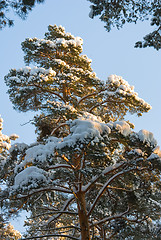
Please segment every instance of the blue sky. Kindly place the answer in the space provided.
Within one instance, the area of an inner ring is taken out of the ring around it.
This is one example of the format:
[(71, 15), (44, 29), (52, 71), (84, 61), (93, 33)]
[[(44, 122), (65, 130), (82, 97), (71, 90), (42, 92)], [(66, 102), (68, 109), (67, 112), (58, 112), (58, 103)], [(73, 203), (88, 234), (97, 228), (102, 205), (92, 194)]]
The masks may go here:
[[(151, 30), (148, 22), (127, 25), (121, 30), (114, 29), (109, 33), (105, 31), (104, 25), (97, 17), (93, 20), (88, 17), (90, 3), (86, 0), (61, 0), (57, 1), (50, 0), (46, 0), (44, 4), (37, 5), (29, 15), (25, 22), (14, 16), (15, 20), (15, 26), (11, 28), (7, 28), (0, 32), (0, 79), (1, 83), (0, 92), (0, 113), (4, 121), (4, 128), (3, 133), (8, 134), (15, 133), (20, 136), (19, 142), (32, 143), (36, 138), (34, 132), (34, 128), (31, 124), (22, 125), (32, 119), (33, 114), (28, 112), (26, 113), (19, 113), (14, 110), (11, 102), (10, 102), (6, 93), (7, 89), (3, 79), (11, 68), (19, 68), (24, 66), (23, 57), (23, 53), (21, 49), (21, 42), (28, 37), (34, 37), (43, 38), (49, 24), (54, 25), (54, 24), (61, 25), (69, 32), (76, 36), (82, 37), (84, 41), (83, 48), (83, 53), (92, 59), (92, 66), (98, 77), (105, 81), (110, 74), (116, 74), (121, 76), (131, 84), (135, 86), (135, 91), (139, 93), (139, 96), (152, 105), (152, 110), (141, 117), (130, 116), (130, 121), (134, 123), (136, 127), (135, 130), (146, 129), (154, 133), (159, 145), (161, 145), (161, 84), (161, 69), (160, 65), (161, 59), (161, 52), (157, 51), (152, 48), (140, 49), (135, 49), (134, 45), (136, 41), (141, 40), (143, 36)], [(18, 222), (17, 229), (19, 224)]]

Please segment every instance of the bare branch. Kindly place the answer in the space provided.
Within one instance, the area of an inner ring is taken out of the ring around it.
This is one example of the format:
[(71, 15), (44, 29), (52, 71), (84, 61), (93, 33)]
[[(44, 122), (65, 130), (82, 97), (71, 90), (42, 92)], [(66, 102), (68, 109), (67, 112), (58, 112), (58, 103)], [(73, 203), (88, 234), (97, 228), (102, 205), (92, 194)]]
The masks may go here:
[(49, 237), (64, 237), (69, 238), (75, 240), (79, 240), (79, 238), (76, 238), (72, 236), (61, 234), (46, 234), (48, 235), (34, 236), (26, 238), (21, 238), (21, 240), (27, 240), (32, 239), (30, 240), (35, 239)]
[(35, 84), (31, 84), (28, 86), (34, 86), (40, 88), (43, 92), (47, 92), (53, 94), (57, 96), (65, 103), (66, 103), (65, 99), (59, 94), (58, 93), (53, 91), (49, 89), (46, 89), (39, 85)]
[[(79, 230), (80, 230), (80, 227), (71, 225), (69, 226), (65, 226), (56, 228), (44, 229), (37, 229), (36, 231), (44, 231), (42, 232), (49, 231), (50, 229), (50, 231), (54, 230), (55, 231), (68, 228), (73, 228)], [(30, 230), (30, 232), (34, 232), (35, 230)], [(41, 227), (41, 226), (40, 225), (40, 227)]]
[(101, 92), (95, 92), (90, 94), (89, 94), (83, 97), (79, 100), (78, 105), (84, 100), (89, 97), (99, 94)]
[(45, 170), (50, 170), (60, 168), (65, 168), (74, 169), (72, 167), (66, 164), (57, 164), (55, 165), (50, 166)]
[(129, 192), (130, 192), (132, 191), (128, 189), (115, 187), (111, 186), (107, 186), (108, 189), (112, 189), (121, 190)]
[(67, 157), (63, 154), (62, 156), (61, 154), (61, 158), (67, 162), (71, 167), (71, 168), (75, 170), (75, 166), (72, 165)]
[(104, 218), (103, 219), (92, 224), (92, 226), (98, 225), (103, 223), (109, 221), (119, 218), (122, 218), (122, 216), (129, 212), (129, 206), (128, 209), (124, 212), (120, 214), (108, 217)]
[(93, 185), (101, 176), (106, 175), (120, 168), (124, 165), (125, 165), (125, 162), (121, 162), (123, 163), (116, 164), (112, 166), (110, 166), (106, 168), (102, 171), (102, 173), (95, 177), (93, 177), (91, 181), (85, 186), (84, 185), (82, 191), (87, 192)]
[(52, 214), (59, 214), (57, 213), (65, 214), (69, 214), (74, 215), (79, 214), (77, 212), (67, 211), (53, 211)]
[(102, 105), (105, 103), (115, 103), (113, 102), (117, 103), (115, 102), (120, 103), (125, 103), (125, 101), (114, 100), (116, 101), (109, 99), (111, 100), (105, 100), (93, 106), (89, 109), (90, 114), (91, 113), (93, 109)]
[(15, 200), (24, 198), (28, 198), (33, 195), (40, 192), (49, 191), (57, 191), (71, 194), (73, 193), (69, 190), (63, 187), (56, 187), (50, 186), (48, 187), (42, 188), (31, 191), (26, 195), (21, 194), (20, 193), (16, 199), (15, 197)]
[(54, 131), (51, 132), (51, 136), (52, 135), (60, 128), (64, 126), (68, 126), (68, 127), (70, 126), (66, 123), (64, 123), (60, 125), (56, 128), (52, 130)]
[(128, 172), (135, 170), (140, 170), (135, 168), (130, 168), (130, 169), (119, 172), (114, 175), (107, 181), (99, 192), (95, 199), (93, 204), (90, 209), (88, 213), (88, 217), (90, 215), (94, 208), (97, 203), (101, 197), (104, 193), (109, 184), (115, 179), (120, 176), (123, 175)]
[(65, 211), (69, 205), (74, 199), (74, 196), (72, 196), (72, 197), (65, 201), (65, 202), (61, 210), (60, 209), (60, 214), (59, 212), (56, 216), (52, 216), (51, 219), (50, 217), (47, 223), (47, 225), (54, 221), (58, 218), (63, 214), (63, 211)]

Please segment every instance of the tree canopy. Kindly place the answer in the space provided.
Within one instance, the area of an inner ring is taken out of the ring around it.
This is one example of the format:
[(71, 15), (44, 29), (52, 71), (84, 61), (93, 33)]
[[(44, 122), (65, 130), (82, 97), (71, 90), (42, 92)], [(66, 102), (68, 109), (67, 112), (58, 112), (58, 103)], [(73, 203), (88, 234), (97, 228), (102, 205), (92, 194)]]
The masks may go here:
[(150, 25), (154, 27), (153, 31), (152, 32), (147, 34), (143, 39), (143, 41), (140, 41), (136, 42), (135, 47), (145, 48), (146, 47), (153, 47), (157, 50), (161, 49), (161, 1), (159, 0), (139, 0), (141, 1), (135, 0), (87, 0), (92, 3), (91, 8), (91, 10), (89, 15), (92, 19), (96, 16), (100, 16), (101, 21), (105, 22), (105, 27), (108, 32), (114, 27), (116, 27), (119, 29), (124, 26), (125, 23), (136, 23), (140, 20), (142, 21), (146, 20), (150, 20)]
[(36, 4), (37, 3), (41, 3), (45, 1), (43, 0), (3, 0), (1, 1), (0, 2), (0, 30), (7, 26), (11, 26), (15, 23), (13, 22), (15, 21), (10, 18), (10, 14), (11, 10), (17, 15), (21, 18), (24, 19), (26, 18), (28, 14)]
[(67, 33), (62, 26), (50, 25), (44, 39), (28, 38), (22, 43), (25, 62), (32, 65), (17, 69), (11, 69), (5, 78), (10, 99), (17, 111), (35, 111), (34, 122), (38, 136), (37, 142), (31, 144), (17, 143), (10, 148), (10, 155), (1, 160), (2, 178), (6, 183), (6, 188), (0, 192), (0, 197), (6, 211), (15, 213), (21, 210), (26, 210), (32, 212), (25, 224), (29, 227), (25, 239), (50, 238), (60, 239), (64, 237), (70, 239), (94, 240), (99, 239), (159, 239), (160, 224), (159, 226), (161, 201), (160, 194), (161, 152), (152, 133), (146, 130), (135, 132), (133, 124), (125, 120), (127, 113), (141, 115), (151, 109), (150, 105), (138, 96), (133, 87), (120, 76), (112, 75), (105, 81), (99, 79), (91, 67), (91, 61), (87, 56), (82, 54), (82, 49), (83, 40), (79, 37), (74, 37), (71, 33)]

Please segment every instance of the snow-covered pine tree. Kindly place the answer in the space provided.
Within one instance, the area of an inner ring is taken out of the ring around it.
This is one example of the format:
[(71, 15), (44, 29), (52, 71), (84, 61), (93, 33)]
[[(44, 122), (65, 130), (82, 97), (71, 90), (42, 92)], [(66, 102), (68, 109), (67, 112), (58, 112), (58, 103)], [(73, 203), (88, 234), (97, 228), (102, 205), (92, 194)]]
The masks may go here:
[(21, 238), (21, 236), (20, 232), (19, 232), (16, 230), (14, 228), (10, 223), (8, 225), (3, 223), (3, 220), (1, 220), (1, 215), (0, 217), (0, 239), (7, 240), (17, 240)]
[[(6, 135), (2, 133), (3, 127), (3, 120), (0, 116), (0, 162), (2, 167), (4, 163), (5, 165), (6, 160), (9, 155), (9, 150), (11, 146), (11, 140), (16, 140), (19, 136), (17, 134), (13, 134), (9, 136)], [(5, 172), (3, 168), (0, 168), (0, 177), (1, 175), (0, 181), (0, 183), (2, 179), (4, 179), (6, 178), (1, 176), (5, 176)]]
[[(157, 239), (158, 229), (155, 224), (160, 218), (160, 176), (161, 164), (160, 160), (161, 154), (152, 133), (142, 130), (137, 133), (132, 130), (134, 125), (124, 120), (126, 113), (135, 113), (139, 115), (150, 110), (150, 105), (140, 98), (131, 86), (121, 77), (112, 74), (105, 83), (97, 78), (91, 67), (91, 60), (86, 56), (82, 54), (82, 39), (65, 32), (64, 27), (50, 26), (44, 39), (30, 38), (25, 40), (22, 44), (26, 63), (37, 65), (33, 67), (25, 67), (17, 70), (12, 69), (5, 79), (10, 97), (15, 109), (22, 111), (34, 110), (42, 113), (36, 116), (34, 122), (37, 128), (38, 141), (32, 145), (20, 144), (14, 145), (10, 151), (11, 156), (4, 165), (7, 176), (8, 188), (2, 198), (10, 199), (12, 210), (26, 209), (31, 211), (31, 217), (27, 223), (30, 227), (27, 239), (46, 238), (54, 237), (59, 239), (63, 236), (67, 239), (150, 239)], [(7, 168), (8, 162), (12, 162), (12, 168)]]
[[(6, 176), (5, 175), (5, 170), (4, 166), (6, 162), (7, 157), (9, 156), (9, 152), (8, 151), (11, 146), (11, 140), (15, 140), (19, 137), (15, 134), (13, 134), (9, 136), (2, 134), (3, 126), (3, 120), (4, 119), (0, 118), (0, 167), (1, 165), (0, 172), (0, 194), (2, 190), (1, 188), (3, 184), (3, 188), (4, 190)], [(9, 239), (14, 240), (18, 240), (21, 236), (21, 234), (16, 230), (13, 227), (9, 222), (8, 224), (8, 220), (6, 216), (5, 211), (3, 211), (5, 208), (1, 202), (1, 211), (2, 209), (0, 216), (0, 239), (6, 240)]]

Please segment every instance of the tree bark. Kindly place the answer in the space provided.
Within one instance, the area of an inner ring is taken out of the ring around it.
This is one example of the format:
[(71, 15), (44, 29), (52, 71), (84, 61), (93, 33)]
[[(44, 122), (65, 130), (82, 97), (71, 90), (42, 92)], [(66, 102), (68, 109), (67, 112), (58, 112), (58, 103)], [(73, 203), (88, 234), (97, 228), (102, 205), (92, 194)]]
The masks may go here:
[(77, 199), (78, 210), (79, 220), (81, 232), (81, 240), (90, 240), (90, 231), (88, 219), (86, 207), (85, 197), (85, 193), (84, 193), (80, 191), (80, 192), (77, 193), (78, 201)]

